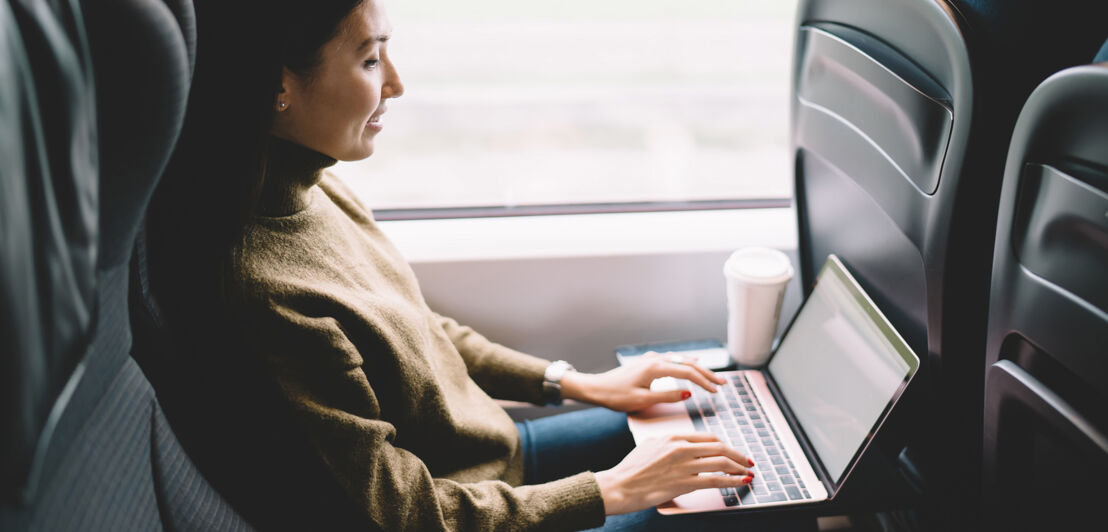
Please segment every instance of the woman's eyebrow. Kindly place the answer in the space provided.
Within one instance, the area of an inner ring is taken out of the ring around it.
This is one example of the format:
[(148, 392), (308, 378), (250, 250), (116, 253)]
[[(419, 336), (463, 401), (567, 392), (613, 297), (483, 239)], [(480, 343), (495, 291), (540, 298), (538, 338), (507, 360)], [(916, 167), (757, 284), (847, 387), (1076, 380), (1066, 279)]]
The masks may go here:
[(363, 41), (359, 46), (357, 50), (360, 52), (368, 47), (371, 43), (375, 42), (379, 42), (383, 43), (389, 41), (391, 35), (387, 34), (380, 34), (371, 36)]

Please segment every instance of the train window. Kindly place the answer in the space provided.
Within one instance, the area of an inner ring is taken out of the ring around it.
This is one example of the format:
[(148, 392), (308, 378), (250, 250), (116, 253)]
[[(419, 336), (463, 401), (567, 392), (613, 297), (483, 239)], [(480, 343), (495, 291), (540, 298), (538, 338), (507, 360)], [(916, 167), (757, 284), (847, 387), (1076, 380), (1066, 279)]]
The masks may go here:
[(391, 103), (375, 155), (367, 160), (336, 165), (335, 170), (383, 219), (464, 216), (468, 213), (602, 212), (616, 210), (659, 210), (785, 204), (792, 193), (787, 142), (789, 83), (795, 2), (760, 2), (753, 0), (700, 0), (690, 3), (656, 0), (572, 0), (521, 2), (510, 0), (406, 0), (388, 4), (394, 29), (389, 48), (407, 89), (403, 97)]

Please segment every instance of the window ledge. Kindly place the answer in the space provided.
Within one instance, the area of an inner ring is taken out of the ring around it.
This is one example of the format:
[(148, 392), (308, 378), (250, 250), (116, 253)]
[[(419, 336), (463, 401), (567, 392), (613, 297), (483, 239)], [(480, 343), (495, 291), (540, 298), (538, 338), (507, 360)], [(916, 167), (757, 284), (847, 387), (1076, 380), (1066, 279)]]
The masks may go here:
[(590, 214), (576, 215), (387, 221), (379, 223), (410, 263), (425, 263), (575, 257), (690, 253), (729, 250), (752, 245), (767, 246), (784, 250), (795, 249), (797, 245), (795, 216), (791, 208), (768, 208), (701, 211)]

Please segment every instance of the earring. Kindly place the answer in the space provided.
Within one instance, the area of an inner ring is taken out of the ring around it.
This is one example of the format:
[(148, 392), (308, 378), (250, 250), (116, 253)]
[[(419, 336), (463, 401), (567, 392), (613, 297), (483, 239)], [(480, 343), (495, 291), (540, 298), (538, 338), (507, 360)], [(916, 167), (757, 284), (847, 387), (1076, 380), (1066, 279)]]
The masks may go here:
[(287, 103), (283, 101), (282, 101), (280, 102), (279, 103), (279, 109), (283, 111), (287, 106)]

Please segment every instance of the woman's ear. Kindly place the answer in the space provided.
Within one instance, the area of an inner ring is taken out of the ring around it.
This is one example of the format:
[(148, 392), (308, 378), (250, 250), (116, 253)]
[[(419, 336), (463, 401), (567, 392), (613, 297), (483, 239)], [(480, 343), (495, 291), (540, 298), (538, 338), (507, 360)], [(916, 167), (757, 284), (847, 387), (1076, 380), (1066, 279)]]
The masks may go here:
[(287, 107), (287, 99), (285, 95), (286, 91), (283, 86), (277, 91), (276, 104), (275, 102), (277, 112), (283, 112)]
[(297, 90), (299, 86), (297, 76), (287, 68), (283, 67), (282, 70), (281, 83), (277, 91), (274, 103), (276, 112), (280, 113), (288, 109), (293, 103), (293, 99), (299, 91)]
[(275, 90), (273, 102), (274, 113), (271, 133), (284, 138), (290, 139), (295, 137), (291, 136), (297, 128), (298, 120), (298, 114), (297, 106), (301, 104), (304, 93), (302, 80), (294, 73), (286, 68), (282, 69), (281, 83)]

